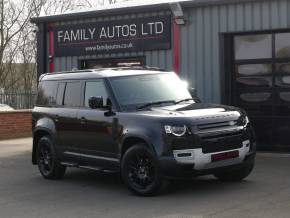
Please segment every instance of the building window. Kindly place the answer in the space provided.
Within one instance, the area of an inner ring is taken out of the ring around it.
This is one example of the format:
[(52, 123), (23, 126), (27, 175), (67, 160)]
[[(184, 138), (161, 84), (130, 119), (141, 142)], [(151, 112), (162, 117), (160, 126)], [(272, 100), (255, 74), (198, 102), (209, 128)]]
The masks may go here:
[(235, 60), (254, 59), (260, 59), (271, 58), (272, 54), (271, 34), (264, 34), (262, 35), (254, 35), (236, 36), (235, 39)]
[(290, 58), (290, 33), (278, 33), (280, 34), (275, 34), (275, 50), (276, 58)]

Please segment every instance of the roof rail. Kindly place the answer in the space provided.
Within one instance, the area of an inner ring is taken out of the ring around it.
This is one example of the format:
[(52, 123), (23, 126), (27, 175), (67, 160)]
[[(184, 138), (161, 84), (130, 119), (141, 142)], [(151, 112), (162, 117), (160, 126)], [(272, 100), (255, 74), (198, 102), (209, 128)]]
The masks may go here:
[(85, 70), (77, 70), (67, 71), (55, 72), (45, 73), (40, 75), (39, 80), (40, 81), (44, 76), (49, 75), (63, 74), (72, 73), (88, 72), (93, 72), (93, 70), (89, 69)]
[(91, 69), (87, 69), (85, 70), (77, 70), (65, 71), (57, 72), (47, 73), (44, 75), (51, 75), (60, 74), (73, 73), (88, 72), (93, 72), (93, 70)]
[(145, 69), (152, 70), (166, 71), (166, 69), (161, 68), (157, 67), (145, 66)]
[(125, 67), (120, 67), (102, 68), (93, 69), (79, 70), (66, 71), (58, 72), (54, 72), (42, 74), (40, 75), (39, 80), (40, 81), (42, 80), (44, 76), (51, 75), (57, 75), (61, 74), (76, 73), (89, 72), (93, 72), (105, 70), (122, 70), (131, 69), (146, 70), (150, 70), (155, 71), (153, 70), (163, 71), (167, 71), (164, 69), (156, 67), (144, 66), (123, 66)]
[(143, 70), (141, 69), (150, 70), (155, 70), (162, 71), (166, 71), (166, 70), (161, 68), (148, 66), (132, 65), (133, 66), (128, 65), (130, 66), (124, 66), (109, 68), (102, 68), (105, 69), (138, 69)]

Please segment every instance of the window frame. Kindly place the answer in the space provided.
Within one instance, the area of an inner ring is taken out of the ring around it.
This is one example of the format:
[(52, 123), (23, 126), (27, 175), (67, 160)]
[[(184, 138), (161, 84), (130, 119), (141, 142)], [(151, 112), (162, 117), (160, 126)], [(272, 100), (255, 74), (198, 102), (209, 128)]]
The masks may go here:
[[(81, 104), (80, 108), (85, 109), (92, 110), (89, 106), (85, 106), (85, 101), (86, 87), (86, 83), (89, 82), (97, 82), (102, 81), (105, 86), (107, 93), (108, 98), (111, 100), (112, 104), (112, 110), (120, 111), (120, 108), (117, 102), (113, 92), (111, 86), (109, 82), (106, 78), (93, 78), (91, 79), (87, 79), (83, 80), (83, 84), (81, 96), (82, 100), (81, 99)], [(102, 109), (93, 109), (96, 110), (102, 111)], [(106, 103), (105, 101), (104, 103)]]

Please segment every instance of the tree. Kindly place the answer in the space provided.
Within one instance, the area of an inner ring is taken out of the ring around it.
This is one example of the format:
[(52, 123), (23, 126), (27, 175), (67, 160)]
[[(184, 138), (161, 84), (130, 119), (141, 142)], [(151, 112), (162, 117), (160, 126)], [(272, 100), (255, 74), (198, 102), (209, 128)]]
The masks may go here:
[[(36, 43), (34, 30), (35, 26), (30, 23), (30, 17), (38, 17), (42, 15), (50, 15), (59, 14), (78, 9), (85, 9), (95, 7), (100, 5), (117, 3), (117, 0), (69, 0), (71, 1), (63, 0), (0, 0), (0, 88), (11, 89), (22, 88), (20, 89), (30, 90), (35, 88), (36, 80), (36, 65), (30, 63), (35, 63), (36, 57)], [(16, 64), (17, 63), (22, 63), (22, 65)]]
[(15, 81), (11, 76), (13, 69), (13, 64), (16, 60), (15, 59), (18, 49), (19, 42), (21, 41), (20, 34), (29, 22), (30, 18), (32, 15), (35, 2), (31, 0), (29, 1), (25, 1), (21, 4), (17, 4), (17, 2), (9, 0), (0, 0), (0, 18), (1, 16), (0, 23), (0, 87), (8, 88), (13, 85)]

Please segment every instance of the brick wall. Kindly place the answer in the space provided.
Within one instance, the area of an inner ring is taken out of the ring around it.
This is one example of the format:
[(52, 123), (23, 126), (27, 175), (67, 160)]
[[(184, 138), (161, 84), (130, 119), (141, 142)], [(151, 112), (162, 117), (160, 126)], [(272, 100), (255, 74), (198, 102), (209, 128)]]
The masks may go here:
[(0, 140), (5, 139), (17, 138), (22, 137), (27, 137), (31, 136), (32, 132), (31, 111), (29, 110), (16, 110), (14, 111), (0, 112)]

